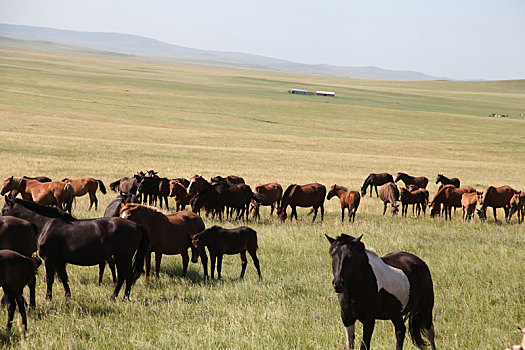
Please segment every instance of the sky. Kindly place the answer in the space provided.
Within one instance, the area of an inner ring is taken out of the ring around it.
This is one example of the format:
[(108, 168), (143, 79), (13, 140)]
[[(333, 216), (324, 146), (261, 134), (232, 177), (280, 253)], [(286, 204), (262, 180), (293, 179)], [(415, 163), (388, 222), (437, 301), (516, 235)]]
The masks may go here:
[(525, 0), (442, 0), (438, 1), (418, 0), (332, 0), (328, 1), (296, 0), (267, 0), (263, 1), (241, 0), (114, 0), (0, 0), (0, 23), (29, 25), (90, 32), (111, 32), (140, 35), (169, 43), (198, 49), (241, 52), (311, 64), (323, 63), (344, 66), (377, 66), (385, 69), (417, 71), (434, 76), (468, 80), (475, 79), (497, 80), (510, 79), (525, 79)]

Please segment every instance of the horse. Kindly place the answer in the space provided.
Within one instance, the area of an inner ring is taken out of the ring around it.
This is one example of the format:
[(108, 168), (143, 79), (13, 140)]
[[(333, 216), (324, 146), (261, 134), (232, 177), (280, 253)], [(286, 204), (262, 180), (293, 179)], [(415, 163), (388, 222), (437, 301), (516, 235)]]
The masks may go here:
[(222, 215), (224, 211), (224, 204), (219, 193), (216, 190), (215, 186), (211, 186), (206, 189), (201, 191), (196, 194), (191, 198), (190, 203), (193, 212), (197, 214), (200, 213), (201, 208), (205, 207), (207, 217), (212, 212), (212, 218), (216, 216), (219, 221), (222, 221)]
[(89, 177), (84, 178), (72, 180), (65, 178), (60, 181), (70, 183), (73, 187), (75, 196), (78, 197), (84, 196), (85, 194), (89, 193), (90, 203), (89, 209), (90, 211), (94, 203), (95, 207), (95, 210), (98, 210), (98, 200), (95, 193), (99, 187), (102, 194), (107, 194), (106, 189), (104, 183), (100, 180)]
[(508, 217), (508, 222), (512, 221), (511, 220), (512, 215), (516, 212), (518, 213), (518, 222), (522, 224), (525, 214), (525, 192), (520, 191), (516, 191), (516, 192), (513, 196), (510, 202), (510, 209)]
[(482, 197), (481, 209), (477, 210), (478, 215), (481, 220), (487, 219), (486, 211), (489, 206), (493, 208), (493, 212), (495, 221), (498, 222), (496, 215), (496, 208), (503, 208), (505, 212), (505, 219), (508, 220), (509, 213), (510, 209), (510, 202), (512, 198), (517, 191), (509, 186), (502, 186), (498, 187), (488, 186), (485, 190)]
[(245, 180), (241, 177), (233, 175), (230, 175), (225, 178), (224, 178), (221, 176), (216, 176), (210, 179), (212, 184), (215, 183), (226, 182), (229, 184), (245, 184)]
[(405, 188), (400, 188), (400, 200), (402, 204), (402, 216), (406, 217), (408, 209), (408, 204), (416, 205), (417, 216), (419, 216), (422, 210), (424, 216), (429, 197), (429, 194), (427, 190), (418, 188), (414, 185), (410, 185), (409, 189)]
[(453, 185), (457, 188), (460, 188), (460, 180), (457, 178), (450, 178), (450, 179), (445, 176), (441, 174), (439, 174), (437, 175), (436, 184), (440, 183), (443, 185)]
[(464, 193), (461, 198), (462, 211), (463, 221), (471, 221), (476, 208), (476, 205), (482, 201), (482, 192), (470, 192), (468, 193)]
[(124, 177), (119, 180), (113, 182), (109, 185), (111, 189), (116, 193), (118, 189), (120, 193), (130, 193), (136, 195), (137, 193), (137, 188), (138, 178), (136, 177)]
[(283, 190), (281, 185), (277, 183), (268, 183), (266, 184), (258, 184), (255, 186), (254, 193), (259, 194), (261, 198), (261, 201), (252, 200), (250, 210), (253, 214), (253, 218), (260, 218), (259, 209), (260, 211), (260, 206), (270, 206), (271, 208), (270, 215), (271, 217), (276, 206), (279, 207), (281, 202)]
[(169, 196), (174, 198), (176, 205), (176, 212), (180, 211), (185, 210), (185, 208), (189, 203), (193, 196), (187, 193), (187, 188), (180, 182), (176, 180), (170, 180), (170, 191)]
[(57, 273), (64, 287), (66, 299), (71, 296), (66, 269), (66, 264), (86, 266), (98, 265), (105, 262), (109, 257), (114, 257), (118, 273), (118, 278), (112, 296), (112, 300), (116, 298), (124, 282), (126, 282), (124, 299), (129, 299), (131, 287), (143, 272), (144, 259), (149, 243), (149, 236), (147, 231), (141, 226), (130, 221), (119, 218), (103, 218), (79, 220), (55, 208), (40, 205), (33, 202), (5, 197), (5, 204), (2, 210), (2, 215), (11, 215), (27, 220), (36, 226), (39, 234), (38, 243), (38, 251), (45, 264), (47, 286), (46, 299), (51, 300), (55, 272)]
[(32, 180), (36, 180), (43, 183), (46, 182), (52, 182), (52, 179), (46, 176), (39, 176), (33, 177), (23, 176), (24, 179)]
[[(201, 218), (197, 215), (191, 212), (185, 211), (169, 215), (165, 215), (161, 212), (154, 208), (138, 204), (126, 204), (120, 211), (120, 217), (124, 219), (130, 220), (145, 227), (150, 234), (149, 245), (146, 256), (146, 278), (149, 277), (151, 261), (151, 253), (155, 252), (155, 276), (158, 280), (162, 254), (171, 255), (181, 255), (183, 260), (182, 277), (186, 275), (189, 259), (188, 252), (188, 248), (192, 248), (192, 262), (196, 264), (198, 257), (192, 246), (192, 235), (204, 230), (205, 226)], [(205, 279), (207, 276), (207, 258), (205, 254), (201, 255)]]
[(38, 268), (41, 264), (41, 260), (38, 258), (29, 257), (8, 249), (2, 249), (0, 252), (0, 283), (7, 298), (8, 318), (6, 327), (8, 332), (12, 327), (12, 323), (16, 306), (18, 307), (22, 322), (21, 332), (24, 337), (27, 330), (27, 319), (25, 305), (25, 301), (23, 295), (23, 288), (27, 285), (35, 285), (35, 275)]
[(383, 201), (384, 205), (383, 215), (385, 215), (387, 208), (387, 204), (390, 203), (392, 212), (392, 216), (395, 216), (398, 212), (399, 204), (395, 204), (399, 199), (400, 194), (396, 184), (392, 181), (385, 184), (380, 188), (379, 197)]
[(395, 328), (396, 340), (396, 349), (402, 349), (406, 330), (404, 320), (408, 318), (409, 322), (409, 331), (413, 342), (418, 348), (423, 349), (428, 345), (423, 336), (429, 340), (432, 350), (436, 349), (434, 339), (434, 327), (432, 319), (432, 313), (434, 302), (433, 283), (429, 269), (425, 262), (416, 256), (406, 252), (392, 252), (380, 258), (373, 250), (367, 249), (361, 241), (362, 235), (357, 238), (344, 234), (334, 239), (325, 234), (330, 244), (330, 253), (332, 260), (332, 268), (334, 277), (332, 285), (338, 296), (343, 324), (345, 325), (347, 339), (346, 348), (354, 349), (354, 330), (356, 319), (363, 323), (363, 337), (360, 350), (370, 349), (370, 343), (376, 319), (391, 320)]
[(393, 177), (391, 174), (387, 173), (383, 173), (377, 174), (371, 173), (365, 180), (361, 188), (361, 195), (365, 197), (368, 186), (370, 186), (370, 198), (372, 195), (372, 187), (374, 187), (376, 192), (376, 197), (380, 197), (377, 190), (377, 186), (381, 186), (385, 184), (385, 183), (394, 182)]
[[(0, 216), (0, 249), (8, 249), (16, 252), (28, 257), (31, 257), (37, 250), (37, 239), (38, 237), (36, 229), (30, 222), (13, 216)], [(33, 283), (28, 285), (30, 292), (30, 306), (33, 307), (36, 305), (35, 300), (35, 284)]]
[(60, 182), (58, 181), (42, 183), (37, 180), (30, 180), (22, 178), (15, 178), (12, 176), (5, 179), (1, 190), (0, 195), (5, 195), (6, 193), (11, 191), (15, 198), (17, 193), (20, 193), (23, 199), (36, 202), (36, 203), (44, 205), (55, 205), (62, 210), (71, 213), (73, 198), (74, 200), (74, 191), (73, 187), (70, 183)]
[(356, 191), (351, 191), (349, 192), (347, 188), (343, 186), (339, 186), (334, 184), (330, 189), (326, 198), (328, 200), (336, 196), (340, 199), (341, 211), (341, 219), (344, 223), (344, 213), (347, 208), (349, 215), (349, 221), (355, 222), (355, 215), (357, 210), (359, 206), (361, 195)]
[(218, 279), (221, 279), (222, 260), (224, 254), (230, 255), (239, 253), (242, 265), (240, 279), (243, 279), (247, 265), (246, 250), (250, 255), (258, 272), (259, 280), (262, 280), (259, 261), (256, 254), (258, 248), (256, 231), (246, 226), (242, 226), (231, 229), (226, 229), (219, 226), (214, 226), (201, 232), (194, 234), (192, 238), (192, 245), (200, 252), (204, 251), (204, 245), (208, 248), (211, 260), (211, 278), (214, 279), (215, 262), (217, 259), (217, 273)]
[(284, 192), (280, 207), (277, 212), (278, 215), (283, 223), (287, 217), (286, 210), (289, 205), (292, 209), (290, 219), (293, 220), (293, 216), (297, 220), (297, 214), (296, 207), (308, 207), (312, 206), (314, 214), (312, 221), (313, 223), (315, 221), (319, 207), (321, 210), (321, 222), (324, 218), (324, 202), (326, 194), (326, 188), (324, 185), (317, 183), (312, 183), (305, 185), (301, 185), (291, 184)]
[[(428, 206), (434, 208), (435, 205), (442, 204), (444, 208), (444, 212), (445, 220), (452, 220), (451, 215), (452, 211), (452, 207), (457, 208), (462, 207), (461, 198), (464, 193), (473, 193), (477, 192), (475, 188), (467, 186), (461, 188), (457, 188), (453, 185), (443, 185), (438, 191), (434, 197), (431, 202), (428, 203)], [(432, 211), (431, 214), (432, 217)]]
[(398, 172), (395, 180), (396, 184), (399, 180), (402, 180), (405, 184), (405, 186), (414, 185), (420, 188), (426, 188), (427, 185), (429, 180), (425, 177), (424, 176), (416, 177), (411, 176), (405, 173), (399, 172)]

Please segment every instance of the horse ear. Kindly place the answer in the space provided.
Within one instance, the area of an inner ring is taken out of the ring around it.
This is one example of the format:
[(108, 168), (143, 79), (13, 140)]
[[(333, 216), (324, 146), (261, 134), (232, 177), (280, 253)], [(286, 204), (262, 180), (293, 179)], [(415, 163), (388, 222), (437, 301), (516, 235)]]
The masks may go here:
[(362, 242), (361, 241), (362, 236), (363, 238), (363, 234), (357, 238), (356, 237), (353, 241), (356, 243)]
[(325, 236), (331, 245), (334, 241), (335, 243), (335, 240), (336, 239), (332, 238), (326, 234), (325, 235)]

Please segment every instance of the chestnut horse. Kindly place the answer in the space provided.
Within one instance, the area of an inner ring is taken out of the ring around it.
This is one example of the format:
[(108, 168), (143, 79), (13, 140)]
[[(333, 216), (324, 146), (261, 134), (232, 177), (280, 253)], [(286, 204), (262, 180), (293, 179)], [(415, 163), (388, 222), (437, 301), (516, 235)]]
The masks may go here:
[[(154, 208), (138, 204), (127, 204), (120, 209), (120, 217), (126, 219), (130, 220), (145, 227), (150, 234), (149, 248), (146, 257), (146, 278), (149, 277), (151, 258), (151, 253), (155, 252), (155, 276), (158, 280), (162, 254), (173, 255), (181, 255), (183, 260), (182, 273), (183, 278), (186, 274), (189, 261), (188, 248), (192, 248), (192, 262), (196, 264), (198, 257), (192, 246), (192, 235), (204, 230), (205, 226), (201, 218), (196, 214), (186, 211), (178, 212), (170, 215), (166, 215)], [(204, 276), (207, 277), (207, 259), (205, 252), (201, 255), (204, 272)]]
[(341, 211), (341, 219), (344, 223), (344, 214), (346, 208), (349, 214), (349, 223), (350, 221), (354, 222), (356, 212), (359, 206), (361, 195), (356, 191), (351, 191), (349, 192), (347, 188), (343, 186), (339, 186), (334, 184), (330, 189), (326, 198), (329, 200), (335, 196), (336, 196), (340, 199)]
[(383, 173), (377, 174), (371, 173), (365, 180), (361, 188), (361, 195), (364, 196), (366, 195), (366, 191), (369, 185), (370, 187), (370, 198), (372, 195), (372, 187), (375, 188), (376, 196), (376, 197), (380, 197), (377, 190), (377, 186), (381, 186), (389, 182), (393, 182), (393, 178), (391, 174), (387, 173)]
[(176, 180), (170, 180), (170, 191), (169, 196), (174, 198), (176, 205), (176, 211), (183, 211), (190, 201), (193, 196), (187, 193), (187, 188), (180, 182)]
[(457, 188), (453, 185), (443, 185), (438, 191), (428, 206), (434, 208), (437, 204), (442, 204), (444, 208), (445, 220), (451, 220), (451, 213), (452, 207), (458, 208), (462, 208), (461, 198), (464, 193), (472, 193), (477, 191), (474, 187), (466, 186), (461, 188)]
[(392, 215), (395, 216), (398, 212), (399, 204), (395, 204), (399, 199), (400, 194), (396, 184), (394, 182), (390, 182), (385, 184), (380, 188), (379, 197), (383, 201), (384, 205), (383, 216), (386, 212), (387, 208), (387, 204), (390, 203), (392, 211)]
[(105, 186), (101, 180), (88, 177), (85, 178), (72, 180), (65, 178), (60, 181), (69, 183), (73, 186), (74, 192), (76, 197), (80, 197), (85, 195), (89, 192), (90, 204), (88, 211), (92, 208), (93, 204), (95, 205), (95, 210), (98, 210), (98, 200), (95, 194), (100, 185), (100, 190), (103, 194), (107, 194)]
[(72, 203), (74, 198), (74, 190), (71, 184), (59, 181), (42, 183), (36, 180), (30, 180), (22, 178), (15, 178), (12, 176), (5, 179), (0, 194), (3, 195), (11, 191), (15, 198), (17, 193), (20, 193), (23, 199), (35, 202), (42, 205), (56, 205), (60, 210), (71, 212)]
[(510, 210), (508, 218), (508, 222), (512, 221), (511, 220), (512, 215), (516, 212), (518, 213), (518, 222), (522, 224), (525, 214), (525, 192), (519, 191), (517, 191), (512, 198), (510, 202)]
[(301, 185), (291, 184), (284, 193), (281, 203), (281, 207), (278, 209), (277, 213), (282, 221), (284, 222), (287, 217), (286, 210), (289, 205), (292, 209), (290, 219), (293, 220), (293, 216), (297, 221), (297, 214), (296, 207), (308, 207), (312, 206), (314, 214), (312, 221), (313, 223), (315, 221), (319, 207), (321, 210), (321, 222), (324, 218), (324, 202), (326, 194), (326, 188), (324, 185), (317, 183), (311, 183), (313, 184)]
[(496, 211), (497, 208), (503, 208), (505, 212), (505, 219), (508, 220), (509, 213), (510, 207), (510, 202), (512, 198), (517, 191), (511, 187), (506, 185), (495, 188), (497, 187), (490, 186), (486, 188), (483, 194), (482, 198), (481, 209), (477, 210), (479, 216), (481, 220), (487, 219), (486, 211), (489, 206), (493, 208), (493, 212), (495, 221), (497, 222)]
[(260, 218), (259, 210), (261, 205), (264, 206), (271, 206), (270, 216), (272, 216), (275, 207), (279, 207), (281, 203), (282, 196), (283, 190), (281, 185), (277, 183), (270, 183), (266, 184), (257, 184), (254, 190), (254, 193), (259, 194), (261, 198), (261, 201), (252, 200), (250, 210), (250, 212), (253, 211), (253, 218)]
[(420, 188), (426, 188), (427, 185), (429, 180), (425, 177), (424, 176), (416, 177), (411, 176), (405, 173), (399, 172), (398, 172), (395, 180), (396, 184), (400, 179), (404, 182), (407, 187), (410, 185), (414, 185)]

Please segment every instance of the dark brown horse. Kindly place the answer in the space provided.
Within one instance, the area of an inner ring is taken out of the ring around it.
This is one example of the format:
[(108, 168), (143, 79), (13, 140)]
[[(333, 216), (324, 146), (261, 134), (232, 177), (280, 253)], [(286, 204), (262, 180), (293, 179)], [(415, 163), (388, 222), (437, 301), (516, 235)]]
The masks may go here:
[(354, 349), (355, 334), (354, 329), (357, 319), (363, 324), (363, 336), (360, 349), (365, 350), (370, 349), (370, 343), (376, 319), (391, 320), (395, 328), (396, 340), (396, 350), (402, 350), (406, 331), (404, 321), (408, 319), (409, 331), (413, 342), (419, 349), (424, 349), (427, 344), (423, 336), (429, 340), (432, 350), (436, 349), (434, 341), (434, 327), (432, 317), (434, 302), (433, 283), (429, 269), (425, 262), (416, 256), (406, 252), (393, 252), (381, 257), (371, 250), (365, 248), (364, 244), (360, 241), (361, 237), (357, 238), (343, 234), (335, 239), (326, 236), (330, 244), (330, 253), (332, 260), (332, 267), (334, 278), (331, 284), (338, 296), (343, 324), (346, 330), (346, 349)]
[(282, 221), (284, 222), (287, 217), (286, 210), (289, 205), (292, 209), (290, 217), (292, 221), (294, 216), (297, 221), (297, 212), (296, 207), (313, 207), (314, 216), (311, 222), (315, 222), (319, 207), (321, 210), (321, 222), (324, 218), (324, 202), (326, 194), (326, 188), (324, 185), (317, 183), (312, 183), (305, 185), (301, 185), (291, 184), (285, 191), (281, 202), (281, 206), (278, 210), (277, 213)]
[(510, 209), (510, 202), (512, 198), (517, 191), (509, 186), (502, 186), (498, 187), (490, 186), (485, 189), (482, 198), (481, 209), (478, 209), (478, 215), (482, 221), (488, 218), (486, 213), (487, 207), (492, 207), (495, 221), (497, 222), (496, 211), (497, 208), (503, 208), (505, 212), (505, 219), (508, 220)]
[(210, 253), (211, 263), (211, 278), (214, 279), (215, 262), (217, 259), (217, 271), (218, 279), (221, 279), (222, 259), (224, 254), (230, 255), (235, 254), (240, 254), (242, 267), (240, 279), (243, 279), (247, 265), (246, 250), (250, 254), (258, 273), (259, 279), (261, 280), (260, 264), (256, 254), (258, 248), (256, 231), (246, 226), (242, 226), (232, 229), (225, 229), (218, 226), (214, 226), (194, 235), (192, 241), (195, 248), (202, 254), (205, 245)]
[(406, 217), (408, 209), (408, 205), (412, 204), (414, 206), (415, 204), (418, 217), (423, 210), (423, 215), (425, 215), (426, 208), (429, 198), (429, 194), (427, 190), (418, 188), (413, 185), (408, 186), (414, 186), (409, 189), (405, 188), (400, 188), (400, 200), (402, 204), (402, 215)]
[(391, 204), (392, 214), (393, 216), (397, 214), (399, 205), (395, 203), (399, 200), (399, 190), (397, 186), (394, 182), (390, 182), (385, 184), (380, 188), (379, 197), (383, 201), (384, 205), (383, 216), (386, 212), (387, 208), (387, 204)]
[(377, 197), (379, 197), (377, 186), (381, 186), (389, 182), (393, 182), (393, 177), (392, 175), (387, 173), (383, 173), (377, 174), (371, 173), (365, 180), (361, 188), (361, 195), (365, 197), (368, 186), (370, 186), (370, 198), (372, 195), (372, 188), (375, 188), (376, 196)]
[[(0, 216), (0, 249), (8, 249), (16, 252), (28, 257), (30, 257), (37, 251), (37, 234), (36, 227), (34, 226), (28, 221), (12, 216)], [(30, 295), (30, 306), (35, 307), (35, 283), (29, 283)]]
[(450, 178), (450, 179), (445, 176), (441, 174), (439, 174), (437, 175), (436, 184), (440, 183), (443, 185), (449, 185), (449, 184), (453, 185), (457, 188), (460, 188), (460, 180), (457, 178)]
[(39, 176), (33, 177), (23, 176), (24, 179), (32, 180), (36, 180), (43, 183), (46, 182), (52, 182), (52, 179), (46, 176)]
[(272, 216), (275, 208), (280, 206), (282, 197), (283, 190), (280, 184), (276, 183), (269, 183), (265, 184), (258, 184), (255, 186), (254, 193), (260, 195), (261, 199), (260, 201), (252, 200), (251, 204), (250, 211), (253, 211), (253, 218), (260, 218), (259, 209), (260, 211), (260, 206), (270, 206), (271, 208), (270, 216)]
[(42, 183), (42, 182), (35, 180), (30, 180), (22, 178), (15, 178), (12, 176), (5, 179), (0, 194), (3, 195), (11, 191), (14, 198), (19, 192), (23, 199), (35, 202), (42, 205), (54, 205), (62, 210), (71, 213), (73, 198), (74, 200), (74, 190), (72, 185), (68, 183), (58, 181)]
[(226, 182), (230, 184), (245, 184), (245, 180), (241, 177), (233, 175), (230, 175), (225, 178), (221, 176), (216, 176), (212, 178), (211, 179), (211, 183), (217, 183)]
[(443, 206), (445, 215), (445, 220), (451, 220), (451, 212), (452, 208), (462, 208), (461, 198), (464, 193), (472, 193), (477, 191), (474, 187), (466, 186), (461, 188), (457, 188), (453, 185), (443, 185), (438, 191), (432, 200), (432, 201), (428, 203), (428, 206), (434, 208), (434, 206), (441, 205)]
[(11, 329), (15, 310), (17, 305), (22, 319), (22, 329), (21, 331), (24, 336), (27, 330), (27, 319), (25, 305), (25, 301), (23, 295), (23, 288), (27, 285), (35, 285), (35, 276), (36, 272), (42, 261), (38, 258), (28, 257), (17, 252), (7, 249), (2, 249), (0, 252), (0, 283), (7, 298), (8, 318), (6, 327), (8, 331)]
[(402, 180), (405, 184), (405, 186), (414, 185), (420, 188), (426, 188), (427, 185), (429, 181), (426, 177), (422, 176), (418, 177), (414, 177), (407, 174), (406, 173), (398, 172), (395, 180), (396, 184), (399, 180)]
[(70, 183), (73, 187), (75, 196), (80, 197), (89, 194), (90, 202), (89, 211), (92, 207), (94, 203), (96, 211), (98, 208), (98, 200), (96, 196), (96, 192), (99, 187), (102, 194), (107, 194), (106, 189), (104, 183), (100, 180), (89, 177), (78, 179), (73, 180), (65, 178), (60, 181)]
[(341, 219), (344, 223), (344, 214), (346, 208), (349, 214), (349, 221), (355, 222), (355, 215), (357, 210), (359, 206), (361, 195), (356, 191), (351, 191), (349, 192), (347, 188), (343, 186), (339, 186), (335, 184), (330, 188), (327, 196), (327, 200), (329, 200), (335, 196), (336, 196), (340, 199), (341, 211)]
[[(183, 278), (186, 274), (189, 261), (188, 248), (192, 248), (192, 234), (193, 235), (204, 230), (205, 226), (201, 218), (192, 212), (184, 211), (169, 215), (165, 215), (161, 212), (153, 208), (138, 204), (127, 204), (120, 210), (120, 217), (126, 219), (133, 221), (145, 227), (150, 234), (150, 241), (148, 251), (146, 255), (146, 278), (149, 277), (151, 258), (151, 252), (155, 252), (155, 276), (158, 280), (162, 254), (171, 255), (181, 255), (183, 263), (182, 270)], [(204, 252), (202, 260), (204, 271), (204, 276), (207, 277), (207, 258)], [(196, 254), (192, 249), (192, 262), (196, 263), (198, 258)]]
[(117, 268), (118, 276), (112, 298), (116, 298), (124, 282), (126, 283), (124, 298), (129, 298), (131, 287), (143, 272), (144, 260), (149, 242), (148, 233), (143, 227), (130, 221), (119, 218), (103, 218), (79, 220), (55, 208), (40, 205), (33, 202), (5, 197), (5, 204), (2, 210), (2, 215), (11, 215), (27, 220), (37, 227), (39, 256), (44, 259), (46, 270), (47, 291), (46, 299), (51, 300), (55, 273), (58, 275), (64, 287), (66, 298), (71, 296), (66, 269), (67, 264), (86, 266), (98, 265), (113, 257)]
[(115, 192), (117, 192), (117, 190), (121, 193), (130, 193), (136, 195), (137, 193), (137, 184), (138, 182), (141, 178), (138, 176), (137, 176), (129, 178), (130, 177), (124, 177), (121, 179), (113, 182), (109, 185), (111, 189)]

